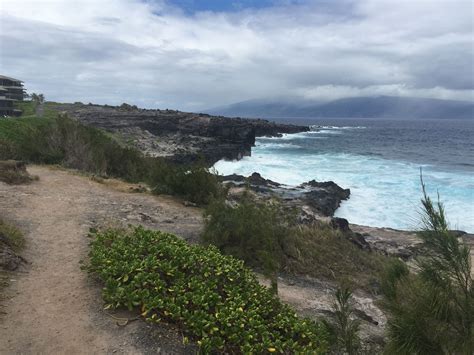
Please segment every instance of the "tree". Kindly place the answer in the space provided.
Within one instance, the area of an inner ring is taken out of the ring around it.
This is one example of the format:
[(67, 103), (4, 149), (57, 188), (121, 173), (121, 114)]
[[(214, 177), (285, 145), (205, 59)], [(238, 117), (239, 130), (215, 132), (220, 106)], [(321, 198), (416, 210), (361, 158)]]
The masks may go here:
[(36, 105), (41, 104), (43, 104), (45, 99), (44, 95), (40, 93), (41, 94), (32, 93), (31, 95), (31, 99)]
[(348, 287), (342, 286), (336, 290), (335, 297), (335, 301), (333, 305), (333, 309), (335, 316), (335, 320), (334, 324), (327, 323), (334, 334), (337, 345), (339, 349), (343, 349), (348, 355), (354, 355), (358, 353), (360, 346), (359, 332), (360, 328), (360, 322), (352, 317), (354, 309), (352, 303), (352, 292)]
[(471, 269), (470, 249), (456, 234), (449, 230), (444, 208), (438, 196), (438, 200), (435, 204), (427, 193), (421, 176), (422, 193), (422, 221), (425, 227), (419, 233), (425, 252), (416, 261), (418, 273), (410, 272), (406, 266), (400, 262), (394, 262), (385, 272), (382, 282), (382, 290), (385, 296), (384, 304), (389, 313), (388, 328), (389, 341), (387, 347), (388, 353), (407, 354), (474, 354), (474, 287)]

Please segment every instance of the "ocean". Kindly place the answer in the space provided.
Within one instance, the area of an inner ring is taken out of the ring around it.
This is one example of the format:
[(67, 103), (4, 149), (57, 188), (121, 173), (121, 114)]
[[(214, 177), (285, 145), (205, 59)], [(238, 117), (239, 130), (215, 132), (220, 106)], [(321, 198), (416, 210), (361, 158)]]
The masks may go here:
[(474, 233), (474, 120), (428, 120), (346, 119), (286, 119), (278, 122), (310, 125), (313, 131), (296, 134), (286, 134), (280, 138), (258, 138), (251, 156), (238, 161), (218, 161), (214, 167), (219, 174), (236, 174), (248, 175), (256, 171), (266, 178), (289, 185), (296, 185), (314, 179), (318, 181), (333, 181), (344, 188), (351, 188), (351, 198), (343, 202), (334, 215), (345, 218), (352, 223), (370, 226), (412, 230), (420, 228), (421, 197), (420, 168), (429, 194), (436, 199), (438, 192), (445, 207), (451, 228)]

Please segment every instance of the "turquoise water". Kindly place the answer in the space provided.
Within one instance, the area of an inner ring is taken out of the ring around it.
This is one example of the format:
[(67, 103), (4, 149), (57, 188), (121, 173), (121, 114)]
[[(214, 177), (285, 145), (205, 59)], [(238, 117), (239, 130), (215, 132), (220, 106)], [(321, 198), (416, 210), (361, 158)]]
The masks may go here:
[(428, 122), (366, 121), (358, 120), (327, 122), (327, 119), (311, 132), (288, 135), (278, 138), (259, 138), (250, 156), (238, 161), (219, 161), (214, 165), (218, 173), (248, 175), (255, 171), (272, 180), (291, 185), (295, 185), (313, 179), (320, 181), (333, 181), (345, 188), (351, 188), (351, 197), (341, 205), (334, 215), (348, 219), (352, 223), (372, 226), (402, 229), (416, 229), (420, 227), (419, 219), (421, 191), (420, 178), (420, 166), (429, 193), (435, 198), (438, 190), (445, 207), (451, 227), (474, 233), (474, 149), (472, 141), (473, 122), (458, 122), (459, 126), (453, 128), (453, 122)]

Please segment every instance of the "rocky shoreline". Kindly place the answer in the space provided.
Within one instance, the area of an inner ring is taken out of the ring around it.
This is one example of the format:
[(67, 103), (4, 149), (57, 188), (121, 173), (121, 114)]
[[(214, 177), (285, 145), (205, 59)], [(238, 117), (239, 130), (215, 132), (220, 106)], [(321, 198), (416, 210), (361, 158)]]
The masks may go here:
[(251, 153), (251, 147), (254, 146), (256, 137), (263, 136), (277, 137), (284, 133), (295, 133), (309, 131), (310, 127), (287, 124), (280, 124), (260, 119), (227, 118), (222, 116), (213, 116), (201, 113), (190, 113), (173, 110), (143, 109), (128, 105), (114, 106), (75, 103), (73, 104), (55, 104), (53, 108), (58, 111), (85, 124), (112, 132), (147, 155), (155, 157), (164, 157), (176, 163), (189, 163), (202, 159), (210, 166), (221, 159), (239, 159)]
[[(174, 110), (142, 109), (126, 104), (115, 106), (76, 103), (71, 104), (53, 104), (54, 109), (85, 124), (112, 132), (147, 155), (155, 157), (163, 157), (175, 163), (191, 163), (202, 159), (209, 167), (221, 159), (237, 160), (249, 155), (257, 137), (265, 136), (278, 137), (286, 133), (290, 134), (309, 131), (310, 127), (287, 124), (281, 124), (260, 119), (230, 118), (199, 113), (190, 113)], [(220, 177), (221, 181), (230, 186), (230, 196), (247, 187), (255, 193), (258, 198), (268, 199), (274, 196), (278, 197), (286, 208), (296, 209), (301, 223), (311, 223), (318, 220), (322, 220), (332, 224), (334, 228), (341, 229), (352, 242), (362, 249), (367, 249), (408, 260), (419, 254), (419, 241), (414, 232), (354, 225), (350, 224), (348, 220), (332, 217), (342, 202), (350, 197), (350, 190), (342, 188), (333, 182), (317, 182), (313, 180), (297, 186), (289, 186), (263, 178), (260, 174), (255, 173), (250, 176), (232, 175)], [(471, 243), (472, 235), (460, 232)]]

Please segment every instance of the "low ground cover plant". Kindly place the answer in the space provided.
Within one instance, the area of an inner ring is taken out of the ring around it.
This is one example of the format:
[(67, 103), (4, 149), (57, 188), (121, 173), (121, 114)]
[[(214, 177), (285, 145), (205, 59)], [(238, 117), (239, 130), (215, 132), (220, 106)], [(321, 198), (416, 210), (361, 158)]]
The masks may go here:
[(113, 308), (124, 307), (141, 309), (141, 315), (151, 322), (167, 321), (180, 325), (187, 336), (196, 340), (204, 354), (215, 351), (238, 354), (243, 353), (325, 353), (328, 346), (328, 333), (324, 325), (305, 319), (298, 318), (294, 311), (282, 303), (267, 289), (259, 284), (254, 274), (240, 260), (222, 254), (214, 247), (192, 246), (170, 234), (136, 227), (126, 231), (112, 229), (92, 232), (90, 259), (87, 269), (99, 277), (104, 283), (103, 296), (107, 306)]

